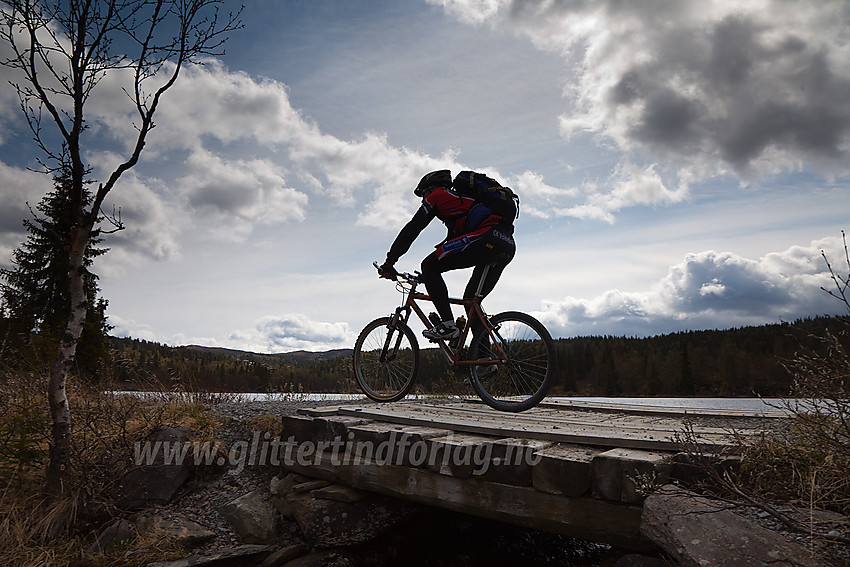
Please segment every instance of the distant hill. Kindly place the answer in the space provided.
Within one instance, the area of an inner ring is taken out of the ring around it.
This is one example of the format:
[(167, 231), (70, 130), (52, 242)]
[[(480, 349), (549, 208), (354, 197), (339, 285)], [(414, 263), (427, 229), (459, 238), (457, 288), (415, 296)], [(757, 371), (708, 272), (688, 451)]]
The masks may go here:
[(345, 357), (349, 357), (353, 354), (353, 349), (335, 349), (327, 351), (315, 352), (302, 350), (283, 353), (258, 353), (220, 347), (212, 347), (197, 345), (187, 345), (184, 347), (175, 347), (201, 352), (206, 352), (224, 356), (246, 359), (265, 359), (283, 361), (290, 363), (309, 362), (324, 360), (328, 360)]
[[(689, 331), (643, 338), (596, 336), (562, 338), (555, 341), (558, 369), (553, 395), (658, 396), (786, 396), (793, 386), (793, 378), (783, 364), (802, 350), (823, 348), (820, 339), (831, 326), (834, 332), (850, 331), (845, 318), (816, 317), (788, 323), (723, 330)], [(126, 389), (144, 389), (239, 392), (358, 392), (351, 362), (352, 349), (338, 349), (321, 352), (298, 351), (286, 353), (265, 354), (218, 347), (192, 346), (171, 347), (138, 339), (110, 338), (113, 355), (112, 377)], [(441, 353), (433, 349), (423, 348), (415, 387), (423, 393), (444, 393), (462, 387), (463, 378), (449, 369)], [(846, 349), (850, 352), (850, 332), (841, 335)]]

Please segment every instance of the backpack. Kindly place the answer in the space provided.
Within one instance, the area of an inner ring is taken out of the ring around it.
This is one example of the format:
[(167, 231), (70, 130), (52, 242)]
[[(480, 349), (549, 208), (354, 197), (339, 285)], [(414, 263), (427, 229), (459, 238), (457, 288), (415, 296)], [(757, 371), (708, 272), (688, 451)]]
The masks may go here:
[(519, 215), (519, 197), (509, 188), (501, 186), (497, 181), (481, 173), (470, 171), (460, 171), (452, 182), (452, 189), (459, 194), (474, 198), (476, 202), (467, 214), (467, 230), (474, 230), (483, 219), (494, 213), (500, 216), (502, 220), (500, 224), (510, 226)]

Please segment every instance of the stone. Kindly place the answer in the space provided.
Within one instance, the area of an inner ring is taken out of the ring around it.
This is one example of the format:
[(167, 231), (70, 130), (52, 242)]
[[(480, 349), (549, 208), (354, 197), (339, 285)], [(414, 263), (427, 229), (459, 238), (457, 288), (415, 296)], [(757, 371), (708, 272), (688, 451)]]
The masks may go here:
[(111, 546), (136, 538), (136, 531), (131, 523), (123, 519), (117, 519), (100, 533), (94, 542), (90, 545), (86, 552), (87, 556), (95, 556), (101, 554)]
[(415, 508), (399, 500), (378, 496), (374, 496), (355, 502), (343, 502), (315, 498), (309, 493), (292, 492), (286, 497), (293, 515), (305, 539), (317, 548), (341, 547), (354, 545), (368, 541), (376, 537), (392, 526), (409, 516)]
[(308, 551), (308, 547), (303, 544), (297, 544), (282, 548), (272, 553), (264, 559), (260, 566), (261, 567), (282, 567), (291, 561), (305, 555)]
[(209, 553), (192, 555), (175, 561), (170, 561), (151, 563), (145, 567), (245, 567), (258, 564), (271, 554), (276, 548), (270, 545), (243, 545), (233, 548), (222, 549)]
[(669, 563), (663, 559), (657, 557), (653, 557), (637, 554), (628, 554), (621, 557), (614, 563), (614, 567), (668, 567)]
[(276, 540), (278, 525), (277, 511), (270, 503), (263, 499), (261, 491), (254, 491), (238, 498), (226, 504), (220, 508), (220, 512), (231, 525), (241, 542), (255, 544), (272, 543)]
[(803, 546), (757, 524), (734, 512), (731, 505), (710, 500), (673, 485), (666, 485), (648, 497), (644, 503), (640, 526), (641, 533), (655, 543), (683, 567), (753, 567), (782, 565), (786, 567), (815, 567), (819, 564)]
[[(142, 451), (148, 450), (152, 459), (151, 463), (138, 463), (138, 467), (131, 470), (121, 479), (119, 485), (123, 495), (117, 503), (119, 508), (132, 511), (143, 509), (150, 505), (169, 503), (177, 492), (191, 476), (194, 460), (192, 451), (181, 451), (191, 439), (193, 432), (189, 427), (168, 425), (158, 430), (148, 439), (141, 444)], [(170, 457), (166, 463), (166, 453)]]
[(350, 559), (337, 551), (318, 551), (298, 558), (285, 564), (285, 567), (351, 567), (356, 564)]
[(151, 534), (161, 534), (187, 548), (199, 546), (214, 539), (215, 533), (191, 520), (183, 514), (178, 514), (168, 518), (157, 515), (143, 516), (137, 521), (136, 526), (139, 532), (146, 535)]
[(362, 500), (366, 497), (366, 493), (357, 489), (344, 485), (334, 484), (321, 488), (312, 490), (310, 494), (315, 498), (340, 502), (345, 503), (349, 503), (358, 502)]

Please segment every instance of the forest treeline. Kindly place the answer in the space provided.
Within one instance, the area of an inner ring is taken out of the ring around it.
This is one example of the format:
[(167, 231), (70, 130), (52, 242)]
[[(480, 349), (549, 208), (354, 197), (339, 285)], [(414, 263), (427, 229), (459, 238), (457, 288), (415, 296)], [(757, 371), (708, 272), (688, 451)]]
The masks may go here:
[[(789, 323), (725, 330), (693, 331), (643, 338), (592, 336), (557, 340), (558, 376), (553, 394), (570, 395), (627, 396), (783, 396), (789, 394), (793, 379), (782, 363), (804, 349), (817, 349), (821, 337), (829, 330), (836, 334), (846, 328), (847, 322), (841, 318), (818, 317)], [(136, 339), (111, 337), (113, 374), (116, 386), (123, 389), (204, 391), (215, 392), (356, 392), (351, 367), (351, 351), (346, 349), (321, 353), (260, 354), (222, 349), (189, 346), (173, 347)], [(448, 368), (441, 354), (433, 349), (424, 349), (417, 388), (424, 393), (464, 392), (463, 376)], [(844, 344), (850, 348), (850, 337), (844, 337)]]

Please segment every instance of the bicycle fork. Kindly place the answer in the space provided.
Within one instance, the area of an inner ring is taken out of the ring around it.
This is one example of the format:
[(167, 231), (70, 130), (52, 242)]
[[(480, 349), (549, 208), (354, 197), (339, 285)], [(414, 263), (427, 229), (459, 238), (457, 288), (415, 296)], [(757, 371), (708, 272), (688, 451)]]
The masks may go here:
[[(388, 362), (393, 361), (396, 357), (403, 338), (403, 332), (398, 329), (398, 324), (401, 320), (403, 324), (409, 316), (409, 308), (404, 318), (401, 313), (406, 310), (400, 306), (391, 317), (388, 327), (388, 332), (379, 358), (380, 362)], [(395, 337), (395, 345), (392, 344)]]

